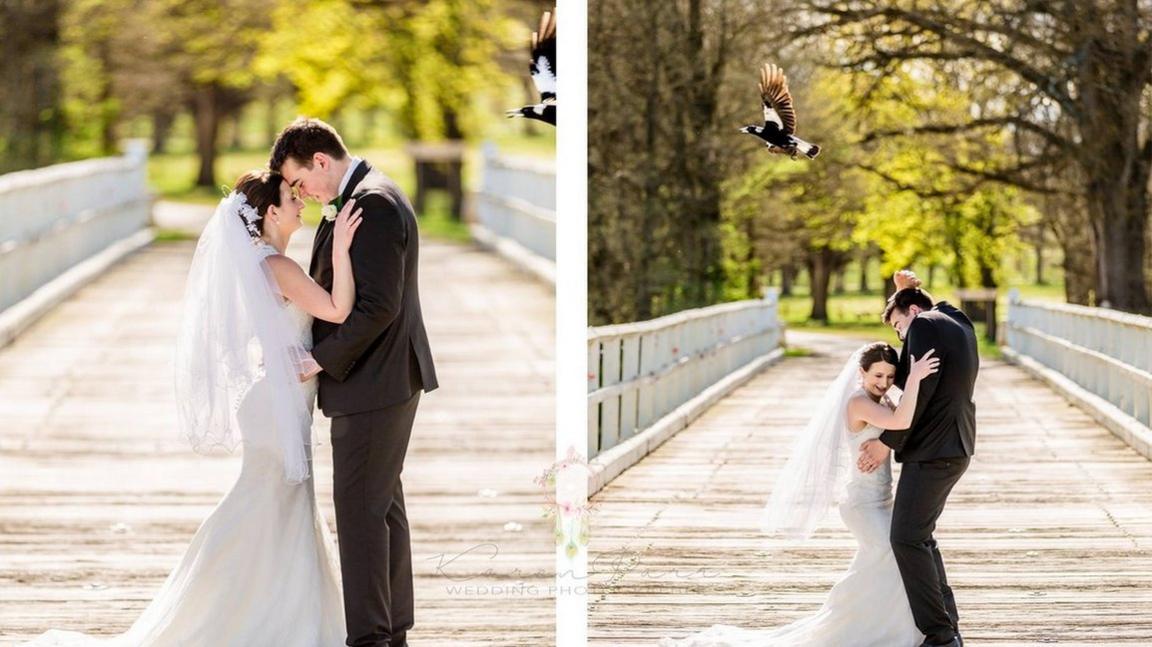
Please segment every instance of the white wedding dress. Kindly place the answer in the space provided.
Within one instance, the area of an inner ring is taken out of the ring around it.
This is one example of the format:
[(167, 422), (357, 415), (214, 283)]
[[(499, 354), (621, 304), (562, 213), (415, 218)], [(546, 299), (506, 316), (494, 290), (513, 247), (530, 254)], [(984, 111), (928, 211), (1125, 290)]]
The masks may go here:
[[(660, 642), (661, 647), (917, 647), (925, 638), (916, 627), (889, 540), (892, 511), (892, 481), (891, 464), (888, 460), (870, 474), (855, 469), (853, 460), (852, 473), (839, 507), (841, 518), (858, 543), (858, 549), (846, 573), (831, 589), (825, 602), (815, 614), (774, 629), (751, 629), (718, 624), (700, 633), (678, 640), (666, 638)], [(862, 442), (879, 436), (883, 430), (869, 425), (852, 436), (852, 455), (857, 455)]]
[[(343, 645), (346, 637), (335, 544), (318, 506), (311, 477), (299, 484), (286, 481), (280, 453), (267, 448), (254, 449), (245, 443), (241, 472), (235, 485), (200, 526), (181, 561), (131, 628), (120, 636), (97, 638), (73, 632), (51, 631), (24, 645), (28, 647), (68, 646), (133, 647), (327, 647)], [(283, 398), (258, 396), (246, 398), (237, 415), (242, 430), (271, 421), (269, 413), (247, 405), (272, 406)], [(285, 304), (298, 326), (303, 348), (311, 349), (311, 317), (291, 303)], [(316, 394), (316, 378), (310, 379), (296, 392), (281, 396), (306, 398), (310, 410)]]

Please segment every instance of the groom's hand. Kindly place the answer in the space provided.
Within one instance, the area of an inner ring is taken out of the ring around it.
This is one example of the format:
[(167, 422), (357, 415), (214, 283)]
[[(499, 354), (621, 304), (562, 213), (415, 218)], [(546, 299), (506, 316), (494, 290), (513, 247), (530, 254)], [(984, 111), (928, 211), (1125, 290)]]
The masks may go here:
[(922, 283), (911, 270), (904, 269), (897, 272), (893, 275), (893, 280), (897, 291), (908, 288), (915, 288), (920, 287)]
[(861, 444), (861, 451), (857, 463), (858, 469), (864, 473), (870, 473), (876, 470), (883, 462), (887, 460), (890, 451), (889, 448), (877, 439), (870, 439)]

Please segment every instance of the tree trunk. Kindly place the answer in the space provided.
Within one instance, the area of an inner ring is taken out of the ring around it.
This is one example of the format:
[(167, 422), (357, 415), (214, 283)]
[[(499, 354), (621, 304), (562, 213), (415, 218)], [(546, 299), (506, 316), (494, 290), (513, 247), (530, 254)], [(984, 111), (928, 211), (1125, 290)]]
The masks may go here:
[(276, 108), (277, 98), (275, 94), (271, 94), (266, 98), (265, 105), (266, 116), (265, 114), (266, 141), (270, 147), (275, 140), (281, 129), (281, 125), (277, 119), (277, 113)]
[(828, 307), (829, 286), (834, 265), (831, 251), (825, 248), (810, 253), (808, 263), (812, 304), (811, 320), (828, 323)]
[(1094, 305), (1096, 301), (1093, 294), (1095, 267), (1092, 256), (1087, 254), (1080, 254), (1075, 250), (1065, 250), (1062, 265), (1065, 277), (1065, 298), (1068, 303), (1082, 305)]
[[(368, 108), (363, 115), (363, 140), (362, 145), (369, 147), (375, 143), (376, 139), (375, 133), (377, 122), (377, 112), (375, 108)], [(523, 121), (532, 121), (524, 119)]]
[(194, 111), (197, 152), (199, 159), (199, 164), (196, 187), (214, 187), (216, 183), (214, 167), (218, 151), (218, 134), (220, 122), (219, 99), (219, 89), (214, 84), (198, 85), (194, 92)]
[(1097, 305), (1142, 314), (1149, 313), (1149, 304), (1145, 280), (1144, 261), (1148, 214), (1147, 192), (1148, 180), (1148, 161), (1135, 159), (1125, 174), (1090, 179), (1087, 200), (1094, 224), (1093, 233), (1097, 252)]
[(242, 111), (237, 111), (237, 112), (231, 121), (231, 137), (230, 148), (234, 150), (243, 150), (242, 123)]
[(997, 286), (994, 273), (994, 268), (981, 263), (979, 268), (981, 284), (981, 287), (986, 288), (996, 288)]
[(0, 138), (4, 151), (0, 158), (0, 173), (42, 166), (53, 161), (60, 146), (62, 131), (60, 86), (58, 68), (58, 51), (60, 46), (59, 19), (62, 3), (55, 0), (42, 2), (0, 2), (0, 76)]
[(1034, 247), (1036, 260), (1035, 271), (1035, 285), (1045, 285), (1044, 272), (1044, 265), (1045, 261), (1044, 254), (1045, 239), (1044, 235), (1045, 231), (1043, 224), (1039, 223), (1037, 227), (1036, 239)]
[(114, 106), (114, 97), (112, 76), (111, 43), (106, 38), (99, 42), (97, 56), (103, 69), (105, 77), (102, 83), (99, 98), (99, 105), (101, 116), (101, 147), (104, 155), (111, 156), (117, 154), (116, 138), (117, 110)]
[(834, 272), (834, 283), (833, 292), (837, 295), (843, 295), (846, 291), (846, 266), (841, 266)]
[(795, 267), (791, 264), (781, 267), (781, 279), (780, 284), (781, 296), (793, 296), (793, 288), (796, 272)]
[(867, 293), (869, 290), (868, 274), (870, 257), (866, 251), (860, 254), (859, 263), (860, 267), (859, 286), (859, 292), (862, 294)]
[[(1062, 197), (1049, 197), (1043, 200), (1044, 218), (1062, 251), (1061, 265), (1064, 277), (1065, 300), (1069, 303), (1083, 305), (1093, 305), (1097, 263), (1090, 222), (1081, 200), (1069, 201)], [(1070, 183), (1073, 178), (1069, 176)]]
[(153, 142), (152, 149), (152, 154), (163, 154), (167, 152), (167, 145), (175, 115), (165, 111), (158, 110), (152, 113), (152, 124), (153, 128), (152, 137)]
[(1146, 118), (1141, 105), (1143, 92), (1147, 84), (1147, 69), (1142, 65), (1134, 65), (1127, 55), (1133, 51), (1132, 32), (1112, 36), (1095, 25), (1083, 53), (1085, 60), (1081, 65), (1077, 89), (1082, 111), (1077, 123), (1084, 140), (1077, 158), (1086, 180), (1085, 197), (1092, 223), (1097, 255), (1097, 305), (1142, 314), (1149, 313), (1149, 302), (1145, 279), (1145, 245), (1148, 217), (1149, 170), (1152, 165), (1152, 135), (1145, 135), (1145, 145), (1140, 145), (1141, 124)]

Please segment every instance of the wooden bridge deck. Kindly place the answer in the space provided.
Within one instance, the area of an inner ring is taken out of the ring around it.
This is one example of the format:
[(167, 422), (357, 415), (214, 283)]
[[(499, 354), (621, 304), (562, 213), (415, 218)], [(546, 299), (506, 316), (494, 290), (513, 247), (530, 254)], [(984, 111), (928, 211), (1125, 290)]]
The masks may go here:
[[(239, 472), (239, 456), (206, 457), (192, 453), (176, 434), (171, 361), (185, 278), (194, 242), (157, 243), (132, 256), (61, 305), (0, 354), (0, 644), (13, 644), (51, 627), (110, 635), (127, 629), (174, 565), (201, 521), (232, 484)], [(554, 299), (550, 287), (521, 275), (500, 259), (471, 246), (425, 241), (422, 250), (422, 300), (442, 387), (422, 400), (404, 473), (416, 568), (417, 626), (409, 635), (419, 645), (544, 645), (554, 641), (554, 601), (550, 592), (555, 553), (550, 526), (540, 517), (545, 499), (531, 480), (553, 461)], [(317, 493), (332, 529), (330, 446), (317, 451)], [(328, 420), (317, 414), (320, 437), (327, 439)], [(306, 257), (308, 240), (302, 240), (292, 253)]]
[[(861, 341), (789, 332), (789, 342), (817, 350), (814, 356), (785, 359), (719, 403), (689, 427), (605, 488), (596, 498), (590, 553), (590, 646), (652, 645), (660, 635), (680, 636), (716, 623), (770, 628), (812, 613), (849, 562), (854, 545), (839, 520), (802, 548), (786, 548), (755, 531), (758, 515), (795, 434), (846, 357)], [(1130, 645), (1152, 643), (1152, 464), (1050, 390), (1011, 365), (992, 360), (982, 367), (976, 396), (978, 411), (977, 456), (951, 497), (937, 535), (959, 603), (962, 629), (969, 645)]]

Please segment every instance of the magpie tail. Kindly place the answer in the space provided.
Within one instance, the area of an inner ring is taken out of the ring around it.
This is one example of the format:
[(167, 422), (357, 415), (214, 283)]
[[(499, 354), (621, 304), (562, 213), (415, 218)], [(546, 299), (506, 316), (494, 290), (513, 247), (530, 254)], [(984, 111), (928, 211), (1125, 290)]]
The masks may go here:
[(797, 138), (793, 138), (795, 143), (796, 150), (810, 159), (816, 158), (822, 148), (815, 144), (813, 144)]

